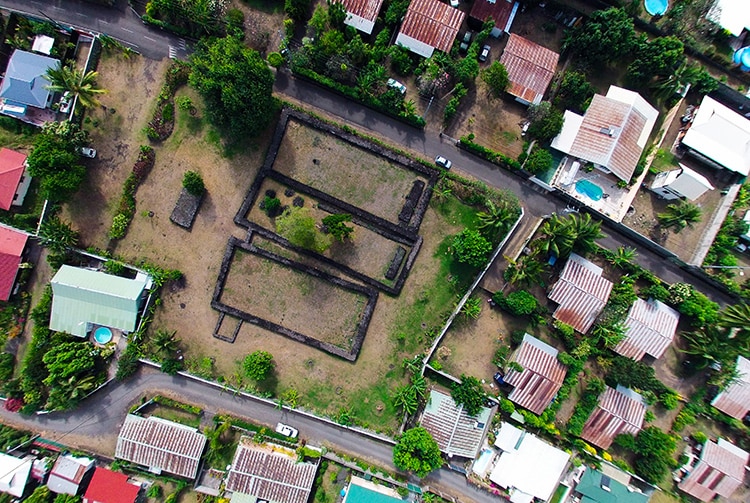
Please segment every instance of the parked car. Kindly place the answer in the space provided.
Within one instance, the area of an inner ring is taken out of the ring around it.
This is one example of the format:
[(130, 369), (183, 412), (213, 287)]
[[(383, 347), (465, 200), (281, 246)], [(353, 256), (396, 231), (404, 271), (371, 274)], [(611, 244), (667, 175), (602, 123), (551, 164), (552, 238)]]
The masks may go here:
[(478, 58), (480, 62), (486, 62), (488, 58), (490, 53), (490, 49), (491, 49), (489, 45), (484, 45), (482, 48)]
[(59, 106), (58, 110), (62, 113), (68, 113), (70, 109), (72, 94), (68, 91), (66, 91), (61, 98), (59, 102)]
[(467, 52), (471, 42), (473, 36), (473, 32), (468, 30), (465, 33), (459, 47), (459, 51), (463, 53)]
[(406, 86), (400, 82), (394, 79), (390, 78), (389, 78), (387, 82), (387, 86), (392, 88), (398, 90), (402, 95), (406, 93)]
[(450, 0), (450, 3), (451, 7), (456, 8), (460, 7), (459, 6), (459, 0)]
[(446, 158), (442, 156), (438, 155), (435, 159), (435, 164), (438, 166), (443, 168), (447, 170), (450, 170), (452, 166), (452, 162)]
[(96, 150), (90, 147), (81, 147), (80, 150), (80, 154), (83, 156), (90, 158), (95, 158), (97, 154)]
[(278, 423), (275, 430), (278, 433), (291, 438), (296, 438), (299, 434), (298, 430), (288, 425), (282, 423)]

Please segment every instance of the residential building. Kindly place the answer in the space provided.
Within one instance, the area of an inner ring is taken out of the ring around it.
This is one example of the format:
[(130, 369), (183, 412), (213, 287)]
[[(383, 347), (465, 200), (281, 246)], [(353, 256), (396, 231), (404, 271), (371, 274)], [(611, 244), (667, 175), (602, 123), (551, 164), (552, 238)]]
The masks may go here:
[(540, 103), (557, 69), (559, 54), (511, 32), (500, 60), (508, 72), (509, 84), (507, 92), (515, 97), (521, 103), (527, 105)]
[(562, 271), (558, 280), (549, 291), (548, 298), (559, 305), (553, 313), (554, 318), (571, 326), (576, 330), (583, 334), (587, 333), (606, 304), (612, 289), (613, 283), (602, 276), (603, 272), (602, 268), (572, 252)]
[(519, 3), (514, 0), (475, 0), (469, 14), (469, 23), (472, 28), (476, 30), (481, 30), (483, 23), (489, 18), (493, 20), (495, 24), (493, 29), (490, 35), (496, 38), (500, 37), (504, 33), (509, 33), (514, 19), (519, 7)]
[(702, 196), (706, 192), (714, 189), (714, 187), (706, 177), (684, 165), (680, 163), (677, 169), (661, 172), (657, 174), (649, 188), (663, 199), (672, 200), (683, 198), (694, 201)]
[(712, 501), (718, 496), (729, 498), (736, 489), (743, 485), (747, 468), (748, 461), (750, 454), (731, 443), (721, 438), (717, 442), (707, 441), (704, 445), (697, 463), (683, 480), (678, 484), (678, 488), (684, 492), (706, 503)]
[(151, 284), (151, 279), (145, 274), (139, 273), (134, 280), (87, 269), (63, 265), (51, 280), (53, 296), (50, 325), (50, 329), (84, 338), (95, 324), (120, 330), (124, 332), (131, 332), (135, 330), (139, 313)]
[(67, 494), (73, 496), (77, 495), (88, 475), (92, 474), (95, 467), (95, 460), (87, 457), (77, 457), (70, 454), (65, 454), (58, 457), (50, 473), (46, 484), (50, 491), (60, 494)]
[(644, 300), (639, 298), (632, 305), (625, 321), (625, 338), (613, 350), (619, 354), (639, 361), (646, 355), (659, 359), (670, 345), (675, 335), (680, 316), (676, 310), (655, 299)]
[(13, 293), (19, 269), (23, 258), (28, 236), (24, 233), (11, 228), (0, 225), (0, 300), (7, 301)]
[(738, 378), (722, 391), (712, 400), (711, 405), (726, 414), (740, 421), (744, 421), (750, 412), (750, 360), (738, 355), (737, 362), (737, 370)]
[(245, 495), (251, 498), (242, 498), (248, 501), (265, 501), (269, 503), (308, 503), (317, 470), (317, 463), (305, 462), (298, 462), (296, 453), (292, 450), (280, 446), (258, 445), (249, 437), (241, 437), (229, 473), (226, 484), (226, 491), (233, 493), (232, 502), (237, 495)]
[(618, 470), (616, 474), (612, 473), (613, 469), (609, 467), (603, 467), (602, 471), (587, 467), (580, 481), (574, 488), (573, 493), (579, 499), (580, 503), (648, 503), (650, 496), (624, 480), (630, 480), (630, 476)]
[(436, 49), (448, 53), (451, 49), (465, 16), (463, 12), (439, 0), (412, 0), (402, 23), (395, 44), (403, 46), (418, 55), (429, 58)]
[(441, 451), (451, 457), (456, 456), (470, 459), (474, 459), (481, 446), (492, 416), (492, 409), (485, 407), (475, 416), (469, 416), (463, 406), (456, 403), (451, 396), (437, 390), (432, 390), (420, 420), (420, 425), (428, 430), (439, 446)]
[(140, 485), (128, 482), (128, 476), (122, 473), (116, 472), (100, 467), (96, 467), (94, 473), (83, 498), (83, 503), (135, 503), (138, 497), (141, 487)]
[(502, 423), (494, 444), (502, 453), (490, 475), (490, 481), (509, 491), (511, 501), (517, 503), (530, 503), (535, 499), (544, 502), (549, 501), (566, 470), (570, 458), (569, 454), (541, 440), (535, 436), (508, 423)]
[(4, 453), (0, 453), (0, 492), (6, 493), (17, 498), (21, 498), (26, 488), (29, 478), (33, 463), (33, 459), (21, 459)]
[(26, 155), (3, 147), (0, 151), (0, 209), (6, 210), (10, 210), (12, 206), (21, 206), (24, 200), (31, 182), (31, 178), (26, 171)]
[(166, 473), (189, 479), (196, 479), (201, 457), (207, 441), (206, 437), (195, 428), (151, 416), (147, 418), (130, 414), (126, 418), (118, 436), (115, 454), (115, 458), (125, 460), (142, 466), (156, 474)]
[(740, 176), (744, 177), (750, 174), (750, 120), (709, 96), (705, 96), (686, 133), (681, 141), (682, 146), (686, 148), (689, 154), (710, 166), (719, 169), (725, 169), (736, 173)]
[(746, 0), (715, 0), (713, 7), (705, 17), (715, 23), (735, 37), (739, 37), (744, 30), (750, 29), (750, 12)]
[(352, 476), (342, 503), (403, 503), (403, 498), (393, 489), (385, 486), (381, 484), (377, 484), (356, 476)]
[(550, 404), (557, 394), (564, 380), (566, 373), (566, 367), (557, 360), (558, 350), (526, 333), (521, 344), (510, 359), (522, 367), (521, 371), (510, 368), (502, 380), (513, 387), (508, 399), (520, 406), (538, 415), (542, 413)]
[(607, 387), (600, 397), (596, 407), (584, 425), (581, 437), (585, 440), (603, 449), (609, 449), (615, 437), (621, 434), (627, 434), (636, 435), (640, 431), (644, 420), (646, 409), (646, 403), (642, 396), (636, 392), (618, 385), (616, 389)]
[(373, 30), (379, 13), (384, 0), (342, 0), (342, 3), (346, 10), (347, 14), (345, 20), (345, 24), (353, 27), (369, 35)]
[(11, 55), (4, 77), (0, 86), (0, 112), (9, 115), (22, 118), (26, 115), (28, 107), (44, 109), (51, 105), (52, 93), (48, 88), (51, 83), (46, 77), (47, 70), (59, 66), (59, 60), (31, 52), (15, 49)]

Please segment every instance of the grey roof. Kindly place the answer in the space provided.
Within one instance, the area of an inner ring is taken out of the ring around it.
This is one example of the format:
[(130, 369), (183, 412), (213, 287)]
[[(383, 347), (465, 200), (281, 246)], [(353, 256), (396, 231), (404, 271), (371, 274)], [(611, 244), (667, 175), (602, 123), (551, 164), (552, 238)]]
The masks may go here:
[(4, 78), (0, 87), (0, 97), (15, 102), (40, 108), (46, 108), (50, 92), (47, 88), (51, 83), (45, 76), (48, 69), (57, 67), (60, 60), (16, 49), (11, 56)]
[(79, 458), (71, 455), (63, 455), (58, 457), (50, 473), (47, 483), (48, 488), (53, 492), (57, 493), (73, 495), (77, 494), (82, 480), (88, 471), (94, 468), (94, 460), (89, 458), (83, 457)]

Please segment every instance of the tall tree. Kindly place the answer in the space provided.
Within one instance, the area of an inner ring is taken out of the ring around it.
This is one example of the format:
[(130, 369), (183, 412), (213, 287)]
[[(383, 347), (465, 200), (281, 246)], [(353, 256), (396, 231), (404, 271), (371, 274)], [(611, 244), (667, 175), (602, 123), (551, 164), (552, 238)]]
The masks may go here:
[(655, 38), (650, 41), (640, 40), (635, 51), (635, 57), (627, 69), (626, 80), (632, 87), (646, 87), (656, 78), (674, 73), (684, 61), (684, 47), (681, 41), (673, 36)]
[(99, 106), (98, 95), (107, 93), (106, 90), (98, 87), (96, 81), (99, 73), (92, 71), (83, 73), (72, 64), (64, 66), (59, 62), (57, 66), (48, 68), (45, 76), (50, 83), (47, 89), (58, 92), (70, 92), (73, 96), (77, 96), (79, 104), (87, 108)]
[(540, 228), (541, 237), (534, 241), (533, 245), (536, 250), (547, 255), (552, 255), (558, 257), (565, 257), (571, 253), (576, 237), (575, 231), (571, 225), (569, 220), (553, 214)]
[(398, 439), (397, 443), (393, 449), (393, 458), (394, 464), (398, 469), (413, 472), (419, 477), (423, 477), (442, 466), (443, 462), (440, 449), (437, 443), (426, 429), (422, 427), (417, 427), (405, 431)]
[(462, 374), (460, 377), (460, 383), (452, 383), (451, 388), (451, 396), (456, 403), (464, 406), (466, 413), (470, 416), (476, 416), (481, 410), (484, 405), (486, 394), (483, 389), (481, 384), (477, 378), (472, 376), (467, 376)]
[(632, 18), (622, 8), (610, 8), (606, 10), (595, 10), (587, 22), (566, 32), (564, 42), (564, 49), (574, 51), (580, 59), (587, 62), (596, 67), (601, 67), (610, 62), (618, 60), (630, 52), (635, 39), (635, 30)]
[(257, 381), (263, 381), (273, 372), (275, 365), (273, 361), (273, 357), (269, 352), (258, 350), (246, 356), (243, 362), (243, 366), (246, 376)]
[(554, 98), (553, 102), (555, 106), (561, 109), (574, 111), (578, 113), (583, 113), (587, 102), (592, 98), (596, 91), (594, 87), (589, 83), (584, 73), (572, 71), (566, 71), (563, 76)]
[(41, 244), (50, 249), (51, 254), (58, 255), (63, 254), (71, 247), (75, 246), (78, 241), (78, 233), (71, 228), (70, 224), (62, 221), (56, 216), (52, 216), (43, 222), (40, 231)]
[(477, 213), (478, 223), (477, 227), (484, 236), (489, 240), (493, 242), (503, 236), (508, 231), (510, 224), (515, 216), (513, 211), (509, 208), (507, 203), (495, 204), (492, 200), (487, 200), (485, 204), (487, 211), (481, 211)]
[(493, 97), (498, 98), (502, 96), (506, 90), (509, 84), (509, 80), (508, 73), (504, 65), (498, 61), (494, 61), (487, 69), (481, 71), (480, 75), (482, 79), (488, 86)]
[(744, 352), (750, 351), (750, 306), (746, 303), (728, 306), (720, 313), (719, 324), (722, 327), (734, 330), (733, 339), (736, 345), (741, 346)]
[(563, 114), (557, 109), (551, 106), (551, 102), (545, 101), (535, 105), (531, 105), (528, 110), (530, 123), (528, 130), (528, 135), (542, 142), (548, 141), (558, 135), (562, 129), (564, 122)]
[(573, 214), (568, 217), (571, 226), (574, 230), (575, 237), (572, 246), (573, 250), (582, 253), (590, 253), (596, 248), (595, 240), (605, 237), (601, 230), (601, 222), (593, 220), (590, 214), (585, 214)]
[(666, 229), (674, 228), (677, 234), (686, 227), (693, 227), (691, 225), (700, 221), (702, 212), (701, 208), (687, 201), (679, 201), (681, 202), (667, 205), (666, 211), (657, 215), (657, 218), (662, 227)]

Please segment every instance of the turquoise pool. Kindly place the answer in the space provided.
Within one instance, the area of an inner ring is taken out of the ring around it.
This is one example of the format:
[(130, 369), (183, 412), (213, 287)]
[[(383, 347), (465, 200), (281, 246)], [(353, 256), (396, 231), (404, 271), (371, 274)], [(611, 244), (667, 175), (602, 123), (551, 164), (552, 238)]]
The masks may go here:
[(603, 190), (601, 187), (590, 181), (585, 179), (583, 179), (576, 182), (575, 187), (577, 192), (595, 201), (601, 200), (603, 196)]
[(645, 9), (651, 16), (661, 15), (665, 14), (668, 8), (669, 3), (668, 0), (644, 0)]
[(105, 344), (109, 343), (112, 339), (113, 335), (111, 330), (107, 327), (100, 326), (95, 330), (94, 334), (94, 338), (97, 343), (101, 344)]

